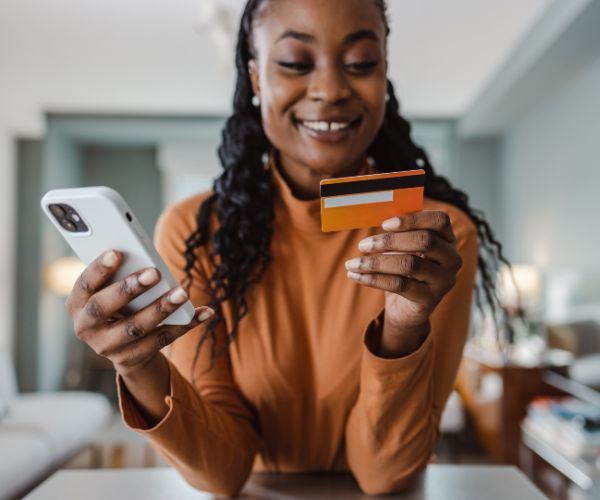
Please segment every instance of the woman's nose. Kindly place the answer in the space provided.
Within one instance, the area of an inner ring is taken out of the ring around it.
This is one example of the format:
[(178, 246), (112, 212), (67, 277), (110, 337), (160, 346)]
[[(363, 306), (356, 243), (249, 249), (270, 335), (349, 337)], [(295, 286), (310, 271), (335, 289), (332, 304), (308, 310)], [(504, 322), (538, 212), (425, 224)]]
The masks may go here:
[(323, 101), (329, 103), (336, 103), (350, 98), (352, 94), (352, 90), (346, 77), (340, 69), (331, 67), (323, 67), (325, 68), (315, 69), (310, 80), (308, 91), (308, 97), (315, 100)]

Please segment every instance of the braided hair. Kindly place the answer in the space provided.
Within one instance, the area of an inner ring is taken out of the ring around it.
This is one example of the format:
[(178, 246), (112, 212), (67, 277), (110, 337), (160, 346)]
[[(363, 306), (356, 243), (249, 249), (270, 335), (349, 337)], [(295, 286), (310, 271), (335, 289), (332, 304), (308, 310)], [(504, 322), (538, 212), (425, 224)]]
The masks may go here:
[[(210, 235), (209, 220), (214, 209), (220, 222), (210, 241), (212, 248), (208, 254), (214, 273), (204, 281), (215, 313), (197, 345), (194, 360), (195, 365), (205, 340), (210, 339), (212, 362), (218, 355), (216, 337), (216, 329), (223, 320), (222, 305), (227, 301), (234, 305), (233, 321), (223, 351), (236, 338), (240, 321), (248, 312), (248, 296), (255, 285), (259, 283), (271, 260), (270, 247), (273, 231), (275, 188), (271, 174), (264, 167), (264, 153), (269, 150), (270, 144), (263, 129), (260, 109), (252, 105), (253, 92), (248, 67), (249, 61), (255, 57), (252, 34), (254, 25), (266, 0), (248, 0), (241, 19), (236, 52), (237, 81), (234, 96), (233, 114), (227, 119), (218, 153), (224, 171), (214, 182), (212, 194), (202, 203), (197, 214), (197, 227), (185, 242), (185, 286), (191, 286), (197, 248), (208, 245)], [(478, 280), (475, 297), (477, 306), (482, 309), (481, 290), (494, 316), (498, 308), (495, 284), (495, 277), (500, 263), (508, 264), (502, 250), (482, 212), (471, 208), (466, 194), (452, 186), (447, 179), (435, 173), (424, 150), (412, 141), (410, 123), (399, 114), (399, 106), (392, 83), (387, 81), (388, 96), (383, 123), (367, 154), (375, 160), (376, 169), (382, 172), (421, 168), (426, 171), (425, 196), (454, 205), (467, 214), (476, 226), (480, 242), (478, 261)], [(373, 0), (381, 12), (388, 36), (389, 30), (385, 0)]]

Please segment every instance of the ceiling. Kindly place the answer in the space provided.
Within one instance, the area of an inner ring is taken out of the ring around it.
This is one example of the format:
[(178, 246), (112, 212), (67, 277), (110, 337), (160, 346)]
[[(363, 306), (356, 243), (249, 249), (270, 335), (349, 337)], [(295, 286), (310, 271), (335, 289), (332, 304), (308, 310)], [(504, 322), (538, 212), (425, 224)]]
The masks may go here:
[[(185, 112), (193, 113), (229, 109), (233, 78), (218, 51), (219, 30), (207, 30), (200, 20), (214, 0), (166, 0), (151, 2), (144, 0), (57, 0), (42, 2), (38, 0), (1, 0), (0, 5), (0, 105), (3, 111), (0, 121), (20, 130), (30, 126), (32, 118), (47, 110), (174, 113)], [(388, 0), (392, 30), (390, 42), (390, 73), (407, 114), (414, 117), (460, 117), (503, 60), (553, 0)], [(215, 0), (232, 9), (233, 16), (222, 25), (221, 36), (229, 23), (234, 27), (243, 2), (239, 0)]]
[(391, 62), (390, 71), (408, 114), (420, 116), (459, 116), (464, 113), (488, 80), (524, 35), (552, 2), (548, 0), (389, 0), (392, 29), (390, 44)]

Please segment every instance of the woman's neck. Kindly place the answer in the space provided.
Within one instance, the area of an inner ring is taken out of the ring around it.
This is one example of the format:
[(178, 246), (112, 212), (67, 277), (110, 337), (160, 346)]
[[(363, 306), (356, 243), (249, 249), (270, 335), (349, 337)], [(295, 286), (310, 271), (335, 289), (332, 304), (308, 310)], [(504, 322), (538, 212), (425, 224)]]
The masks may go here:
[(361, 168), (364, 162), (363, 158), (359, 159), (356, 163), (330, 176), (325, 175), (321, 172), (316, 171), (305, 165), (293, 161), (282, 155), (276, 151), (274, 155), (274, 160), (277, 164), (278, 169), (281, 175), (290, 188), (293, 195), (297, 198), (303, 200), (309, 200), (319, 198), (320, 194), (320, 181), (325, 178), (334, 177), (341, 177), (357, 175)]

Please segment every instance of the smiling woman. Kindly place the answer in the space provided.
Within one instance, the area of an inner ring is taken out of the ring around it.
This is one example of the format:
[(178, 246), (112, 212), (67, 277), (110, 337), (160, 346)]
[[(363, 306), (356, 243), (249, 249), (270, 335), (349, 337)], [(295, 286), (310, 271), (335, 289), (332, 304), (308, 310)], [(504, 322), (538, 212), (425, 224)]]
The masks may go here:
[[(503, 255), (486, 221), (469, 207), (467, 196), (434, 172), (424, 151), (411, 141), (409, 124), (398, 113), (399, 105), (387, 76), (387, 17), (383, 0), (249, 0), (242, 17), (236, 57), (238, 75), (233, 112), (226, 125), (219, 154), (224, 169), (211, 191), (197, 194), (165, 210), (154, 233), (158, 249), (197, 307), (208, 303), (217, 314), (206, 324), (200, 316), (186, 329), (160, 331), (161, 342), (173, 343), (163, 354), (152, 341), (159, 329), (136, 325), (136, 316), (121, 320), (143, 333), (136, 341), (122, 336), (118, 327), (87, 319), (88, 303), (101, 301), (107, 314), (125, 299), (101, 287), (120, 263), (118, 254), (85, 270), (70, 299), (77, 325), (91, 325), (77, 334), (114, 362), (124, 422), (150, 439), (162, 455), (195, 487), (229, 495), (239, 492), (251, 471), (351, 470), (365, 493), (384, 493), (407, 488), (430, 459), (444, 405), (452, 389), (466, 336), (477, 268), (488, 304), (495, 305), (494, 268)], [(423, 212), (393, 217), (377, 228), (321, 233), (319, 187), (321, 179), (419, 169), (426, 171), (425, 204)], [(160, 315), (160, 304), (146, 318)], [(134, 295), (145, 289), (136, 285)]]

